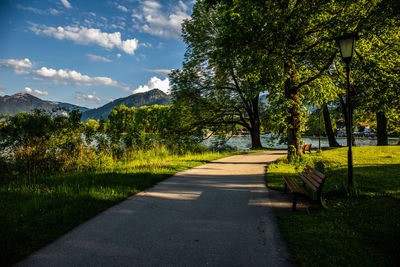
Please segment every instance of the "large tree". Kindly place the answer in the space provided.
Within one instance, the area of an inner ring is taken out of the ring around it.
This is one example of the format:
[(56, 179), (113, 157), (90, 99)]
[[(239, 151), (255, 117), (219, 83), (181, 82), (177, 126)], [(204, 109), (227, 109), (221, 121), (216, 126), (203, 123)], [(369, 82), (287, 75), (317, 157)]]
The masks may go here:
[[(228, 130), (234, 125), (239, 125), (247, 129), (251, 136), (252, 148), (261, 148), (260, 135), (260, 93), (266, 91), (277, 79), (273, 76), (278, 72), (265, 70), (260, 76), (260, 66), (271, 65), (270, 69), (281, 67), (273, 63), (273, 57), (265, 54), (263, 49), (254, 46), (258, 33), (252, 30), (251, 25), (256, 18), (241, 25), (242, 20), (237, 20), (232, 12), (233, 4), (223, 1), (217, 4), (210, 1), (198, 1), (194, 7), (191, 19), (183, 23), (183, 39), (188, 45), (182, 70), (174, 71), (171, 76), (173, 84), (173, 94), (174, 102), (180, 104), (185, 103), (193, 107), (198, 119), (196, 123), (215, 131)], [(258, 50), (258, 57), (253, 57), (248, 51)]]
[(300, 143), (301, 135), (301, 107), (316, 82), (326, 74), (338, 52), (334, 39), (345, 33), (366, 30), (367, 21), (378, 22), (377, 30), (382, 24), (377, 15), (380, 11), (386, 11), (394, 2), (389, 0), (315, 1), (285, 0), (277, 1), (253, 0), (255, 1), (222, 0), (220, 1), (198, 1), (194, 8), (192, 18), (183, 24), (183, 37), (188, 46), (183, 69), (172, 74), (174, 99), (197, 103), (199, 114), (207, 114), (202, 118), (210, 124), (219, 127), (223, 124), (241, 124), (249, 130), (252, 136), (253, 148), (259, 147), (259, 92), (268, 91), (269, 104), (284, 102), (284, 114), (287, 128), (288, 158), (301, 155)]

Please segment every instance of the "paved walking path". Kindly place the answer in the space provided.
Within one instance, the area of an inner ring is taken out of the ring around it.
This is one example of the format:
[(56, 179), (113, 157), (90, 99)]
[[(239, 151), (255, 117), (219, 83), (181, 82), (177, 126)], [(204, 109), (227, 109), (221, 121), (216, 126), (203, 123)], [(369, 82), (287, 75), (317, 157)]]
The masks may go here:
[(181, 172), (146, 191), (131, 197), (79, 226), (18, 264), (20, 266), (194, 266), (290, 266), (290, 256), (280, 235), (271, 206), (272, 202), (264, 181), (264, 169), (266, 161), (272, 161), (284, 155), (285, 151), (272, 151), (232, 156)]

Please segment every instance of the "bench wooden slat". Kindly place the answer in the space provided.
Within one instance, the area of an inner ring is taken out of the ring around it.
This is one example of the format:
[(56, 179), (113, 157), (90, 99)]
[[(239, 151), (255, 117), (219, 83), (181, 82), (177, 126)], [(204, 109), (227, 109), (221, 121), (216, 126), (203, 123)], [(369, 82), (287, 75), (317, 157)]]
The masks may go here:
[(320, 184), (316, 182), (314, 182), (316, 181), (307, 176), (307, 174), (302, 173), (300, 176), (305, 183), (307, 183), (314, 192), (318, 191), (318, 188)]
[(322, 180), (324, 179), (322, 179), (317, 175), (311, 172), (310, 170), (306, 169), (303, 172), (303, 174), (307, 174), (311, 178), (317, 182), (318, 184), (317, 186), (324, 181)]
[(306, 166), (303, 171), (300, 175), (300, 177), (304, 184), (299, 183), (296, 178), (292, 177), (283, 176), (285, 183), (285, 193), (288, 187), (293, 194), (293, 202), (292, 211), (295, 211), (296, 207), (297, 198), (297, 194), (306, 195), (312, 198), (312, 196), (305, 187), (306, 183), (310, 189), (316, 192), (317, 200), (320, 206), (322, 207), (321, 200), (321, 195), (322, 187), (324, 183), (325, 179), (325, 175), (318, 171), (307, 165)]
[(297, 182), (296, 178), (291, 177), (287, 177), (285, 176), (283, 177), (287, 185), (292, 192), (294, 192), (306, 195), (310, 195), (308, 191), (302, 186)]
[(306, 168), (317, 175), (322, 179), (324, 179), (326, 176), (320, 172), (316, 170), (308, 165), (306, 165)]

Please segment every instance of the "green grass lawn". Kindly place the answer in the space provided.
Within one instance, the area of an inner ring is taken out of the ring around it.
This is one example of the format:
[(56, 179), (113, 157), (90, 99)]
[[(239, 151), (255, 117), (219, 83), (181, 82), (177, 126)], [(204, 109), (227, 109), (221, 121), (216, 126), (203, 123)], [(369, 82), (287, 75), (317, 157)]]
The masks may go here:
[(167, 152), (157, 153), (151, 151), (138, 153), (135, 158), (127, 162), (122, 161), (109, 165), (100, 171), (85, 173), (57, 174), (59, 175), (26, 178), (0, 179), (0, 266), (9, 265), (38, 249), (72, 228), (131, 195), (135, 194), (180, 171), (223, 157), (234, 153), (202, 153), (196, 154), (174, 155)]
[(282, 175), (295, 176), (308, 164), (323, 172), (327, 177), (322, 193), (325, 209), (308, 215), (302, 212), (298, 212), (279, 215), (278, 221), (283, 235), (294, 257), (295, 263), (300, 266), (400, 266), (400, 146), (393, 146), (389, 147), (357, 147), (353, 148), (354, 160), (354, 170), (355, 190), (347, 190), (347, 148), (342, 148), (315, 153), (305, 156), (303, 161), (293, 164), (289, 164), (283, 159), (269, 166), (266, 179), (268, 186), (274, 189), (283, 190), (283, 184)]

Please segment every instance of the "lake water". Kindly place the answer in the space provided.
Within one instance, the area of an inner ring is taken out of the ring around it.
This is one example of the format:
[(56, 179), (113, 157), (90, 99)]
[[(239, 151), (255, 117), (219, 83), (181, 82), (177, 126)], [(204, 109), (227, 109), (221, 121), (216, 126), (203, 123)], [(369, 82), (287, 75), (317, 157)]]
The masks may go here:
[[(247, 149), (251, 147), (251, 141), (250, 136), (235, 136), (228, 139), (227, 145), (234, 147), (239, 150)], [(261, 138), (261, 142), (263, 147), (280, 149), (287, 149), (287, 144), (279, 144), (278, 140), (274, 140), (274, 139), (267, 135), (263, 135)], [(377, 138), (356, 138), (355, 140), (356, 146), (376, 146), (377, 142)], [(305, 137), (301, 140), (308, 144), (312, 144), (312, 148), (318, 148), (318, 137), (314, 138)], [(337, 142), (342, 146), (347, 146), (347, 141), (345, 137), (341, 138), (336, 138)], [(321, 147), (329, 147), (329, 143), (327, 138), (321, 138)], [(396, 145), (398, 141), (398, 138), (389, 138), (388, 142), (390, 146), (391, 145)], [(209, 148), (212, 144), (212, 137), (202, 142)]]

